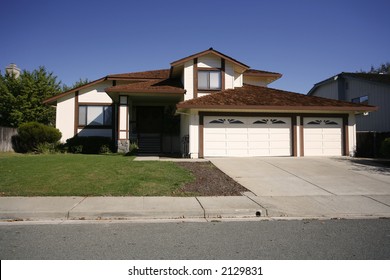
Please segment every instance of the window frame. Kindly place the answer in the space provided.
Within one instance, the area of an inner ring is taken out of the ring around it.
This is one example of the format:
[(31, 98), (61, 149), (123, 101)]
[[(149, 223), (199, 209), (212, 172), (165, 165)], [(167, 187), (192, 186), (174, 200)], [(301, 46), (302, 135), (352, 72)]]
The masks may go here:
[[(86, 127), (91, 128), (111, 128), (113, 124), (113, 108), (112, 104), (79, 104), (78, 109), (78, 119), (77, 121), (78, 127), (82, 128)], [(92, 108), (90, 107), (98, 108), (99, 106), (102, 110), (102, 115), (103, 123), (101, 124), (88, 124), (88, 108)], [(110, 109), (107, 113), (107, 108), (111, 108)], [(81, 110), (84, 110), (83, 115), (81, 111)], [(82, 118), (83, 122), (81, 123), (80, 121)], [(108, 124), (107, 120), (111, 120)]]
[(369, 105), (369, 99), (368, 95), (363, 95), (365, 96), (361, 96), (354, 98), (352, 98), (351, 101), (353, 103), (360, 104)]
[[(197, 87), (198, 91), (221, 91), (222, 89), (222, 70), (220, 69), (211, 69), (208, 68), (204, 69), (198, 69), (198, 78)], [(212, 73), (218, 73), (218, 77), (219, 87), (217, 88), (211, 88), (211, 83), (210, 74)], [(203, 73), (207, 73), (206, 81), (207, 85), (207, 87), (200, 87), (200, 75), (201, 71)]]

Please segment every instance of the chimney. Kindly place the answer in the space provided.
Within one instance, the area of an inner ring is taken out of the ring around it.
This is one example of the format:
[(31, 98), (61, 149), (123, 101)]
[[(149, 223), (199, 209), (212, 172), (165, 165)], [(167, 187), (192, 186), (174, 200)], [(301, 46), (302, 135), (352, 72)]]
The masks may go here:
[(9, 64), (6, 68), (6, 73), (11, 76), (17, 79), (20, 75), (21, 71), (20, 70), (17, 66), (16, 64), (13, 63)]

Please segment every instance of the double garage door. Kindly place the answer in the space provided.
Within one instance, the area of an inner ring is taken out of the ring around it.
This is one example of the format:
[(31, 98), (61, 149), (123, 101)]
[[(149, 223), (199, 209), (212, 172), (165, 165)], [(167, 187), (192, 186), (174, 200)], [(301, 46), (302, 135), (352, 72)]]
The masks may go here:
[[(240, 156), (244, 157), (257, 156), (291, 156), (293, 148), (292, 133), (292, 122), (290, 117), (258, 117), (204, 116), (204, 140), (203, 145), (205, 157), (209, 157)], [(341, 119), (335, 118), (304, 118), (303, 132), (304, 142), (304, 155), (341, 155), (342, 151), (341, 149), (342, 145)]]

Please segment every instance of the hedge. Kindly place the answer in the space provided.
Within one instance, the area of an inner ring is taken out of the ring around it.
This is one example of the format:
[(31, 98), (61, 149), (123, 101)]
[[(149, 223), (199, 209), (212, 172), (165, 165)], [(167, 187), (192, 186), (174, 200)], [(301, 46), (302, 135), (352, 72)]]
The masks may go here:
[(60, 140), (62, 135), (60, 131), (53, 127), (49, 126), (36, 122), (31, 122), (27, 123), (21, 124), (17, 130), (18, 134), (16, 135), (12, 139), (15, 151), (20, 152), (35, 152), (40, 145), (45, 144), (56, 144)]
[(93, 154), (97, 154), (115, 152), (115, 147), (114, 142), (111, 138), (107, 137), (94, 136), (84, 137), (75, 136), (75, 137), (66, 140), (66, 145), (68, 152), (73, 153)]

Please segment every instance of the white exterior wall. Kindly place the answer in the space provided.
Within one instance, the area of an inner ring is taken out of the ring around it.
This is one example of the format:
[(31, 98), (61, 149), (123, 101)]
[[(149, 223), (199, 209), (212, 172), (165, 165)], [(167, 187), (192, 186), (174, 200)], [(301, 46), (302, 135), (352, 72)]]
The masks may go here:
[(194, 68), (193, 65), (193, 61), (189, 61), (185, 63), (184, 68), (184, 82), (183, 84), (186, 91), (185, 95), (184, 96), (184, 101), (189, 100), (194, 98), (194, 94), (193, 85), (194, 84), (193, 77), (193, 72)]
[(301, 152), (302, 148), (300, 144), (301, 142), (301, 130), (304, 128), (300, 125), (301, 123), (301, 118), (302, 117), (298, 116), (296, 118), (296, 123), (297, 129), (296, 133), (297, 137), (296, 136), (297, 144), (296, 142), (297, 150), (297, 155), (295, 156), (299, 157), (301, 156)]
[(264, 81), (261, 80), (261, 77), (245, 76), (244, 75), (243, 81), (245, 84), (249, 84), (251, 85), (267, 87), (268, 83)]
[(349, 141), (348, 145), (349, 151), (348, 155), (353, 156), (355, 155), (356, 149), (356, 122), (355, 115), (352, 113), (350, 113), (348, 119), (348, 137)]
[(109, 97), (105, 91), (105, 89), (113, 85), (111, 81), (106, 81), (108, 82), (103, 82), (81, 90), (79, 92), (79, 103), (112, 103), (112, 99)]
[(234, 68), (232, 63), (226, 61), (225, 64), (225, 89), (234, 89), (235, 83), (234, 85), (235, 81), (234, 72)]
[[(64, 142), (68, 139), (73, 137), (75, 132), (75, 123), (77, 124), (78, 120), (75, 120), (75, 93), (72, 93), (64, 97), (57, 100), (56, 119), (56, 127), (61, 131), (62, 135), (61, 142)], [(105, 104), (112, 104), (112, 99), (108, 96), (104, 90), (106, 88), (112, 86), (112, 81), (107, 81), (86, 88), (79, 91), (78, 98), (78, 102), (82, 104), (89, 104), (87, 103), (98, 104), (100, 103)], [(83, 129), (78, 129), (77, 132), (80, 136), (99, 136), (112, 137), (112, 129)]]
[(68, 139), (74, 136), (74, 128), (75, 118), (74, 120), (75, 112), (75, 94), (73, 93), (65, 97), (58, 99), (57, 103), (56, 114), (56, 128), (60, 130), (62, 134), (61, 142), (65, 142)]
[(199, 156), (199, 116), (193, 114), (189, 116), (189, 149), (190, 157), (193, 158), (198, 158)]
[(242, 87), (243, 85), (243, 74), (237, 73), (239, 72), (234, 72), (234, 87)]
[(221, 68), (221, 58), (217, 56), (210, 54), (208, 55), (202, 56), (198, 58), (198, 67), (207, 68)]

